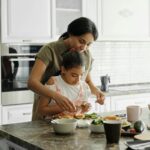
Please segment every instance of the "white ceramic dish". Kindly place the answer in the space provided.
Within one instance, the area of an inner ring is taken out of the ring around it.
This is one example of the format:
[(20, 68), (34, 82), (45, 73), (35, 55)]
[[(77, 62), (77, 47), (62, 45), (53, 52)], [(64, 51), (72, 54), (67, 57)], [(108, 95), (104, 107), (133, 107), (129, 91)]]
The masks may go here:
[(99, 124), (97, 125), (91, 124), (90, 127), (91, 132), (96, 133), (104, 133), (104, 128), (103, 124)]
[(64, 119), (56, 119), (51, 121), (53, 128), (55, 132), (55, 133), (62, 134), (69, 134), (74, 133), (77, 125), (77, 120), (75, 119), (68, 119), (62, 118)]
[(85, 128), (89, 127), (92, 121), (91, 119), (78, 119), (77, 122), (77, 127), (81, 128)]

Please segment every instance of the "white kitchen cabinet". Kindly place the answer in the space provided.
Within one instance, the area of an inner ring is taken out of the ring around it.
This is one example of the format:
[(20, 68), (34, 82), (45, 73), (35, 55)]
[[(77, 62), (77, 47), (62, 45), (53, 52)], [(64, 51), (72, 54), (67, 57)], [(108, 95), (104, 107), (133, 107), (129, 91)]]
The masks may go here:
[(52, 34), (51, 33), (51, 0), (5, 0), (1, 0), (1, 39), (2, 43), (22, 42), (35, 42), (33, 43), (40, 42), (45, 42), (50, 40)]
[(52, 34), (54, 38), (57, 38), (62, 34), (67, 31), (67, 27), (70, 22), (79, 17), (84, 16), (85, 16), (86, 10), (86, 0), (52, 0), (52, 13), (53, 11), (52, 20), (52, 25), (53, 31), (52, 29)]
[(141, 94), (126, 95), (118, 96), (111, 96), (111, 110), (113, 111), (126, 110), (126, 107), (130, 105), (138, 105), (142, 107), (142, 108), (145, 107), (149, 107), (147, 106), (150, 101), (150, 93), (143, 93)]
[(114, 40), (121, 41), (119, 40), (136, 41), (141, 41), (150, 40), (150, 20), (149, 22), (150, 14), (149, 12), (150, 8), (150, 1), (148, 0), (111, 0), (97, 0), (98, 2), (98, 18), (98, 24), (99, 34), (100, 32), (99, 40), (108, 40), (112, 41)]
[(32, 113), (32, 108), (33, 104), (25, 104), (21, 105), (17, 105), (3, 106), (2, 109), (2, 124), (8, 124), (15, 123), (26, 122), (31, 121)]
[[(84, 15), (93, 21), (98, 28), (98, 10), (99, 12), (98, 8), (99, 10), (98, 3), (99, 5), (99, 0), (86, 0), (86, 3), (84, 5), (84, 12), (85, 10)], [(98, 30), (100, 31), (99, 28)]]

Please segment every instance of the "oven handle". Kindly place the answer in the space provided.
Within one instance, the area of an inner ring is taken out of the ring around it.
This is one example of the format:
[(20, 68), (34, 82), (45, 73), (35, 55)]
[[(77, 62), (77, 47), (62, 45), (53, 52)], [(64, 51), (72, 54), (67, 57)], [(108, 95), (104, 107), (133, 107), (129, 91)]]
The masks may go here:
[(9, 60), (12, 62), (13, 61), (35, 61), (35, 58), (10, 58)]

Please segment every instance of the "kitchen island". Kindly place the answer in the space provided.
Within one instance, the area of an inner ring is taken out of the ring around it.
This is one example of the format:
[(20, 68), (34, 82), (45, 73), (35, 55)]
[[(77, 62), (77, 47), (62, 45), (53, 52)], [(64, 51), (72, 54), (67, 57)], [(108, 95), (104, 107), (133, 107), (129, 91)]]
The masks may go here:
[[(51, 125), (50, 124), (43, 121), (33, 121), (31, 122), (23, 123), (6, 125), (0, 126), (0, 137), (5, 138), (10, 141), (27, 149), (28, 150), (57, 150), (75, 150), (73, 149), (82, 150), (93, 150), (118, 149), (122, 150), (127, 148), (125, 144), (123, 143), (127, 140), (133, 140), (133, 138), (129, 137), (121, 137), (119, 145), (114, 145), (113, 148), (106, 145), (105, 135), (103, 134), (95, 134), (91, 133), (89, 128), (77, 128), (75, 133), (74, 134), (66, 135), (59, 135), (55, 134)], [(143, 109), (142, 120), (146, 121), (144, 122), (146, 123), (150, 122), (150, 112), (147, 108)], [(145, 130), (144, 132), (150, 132), (150, 131)]]

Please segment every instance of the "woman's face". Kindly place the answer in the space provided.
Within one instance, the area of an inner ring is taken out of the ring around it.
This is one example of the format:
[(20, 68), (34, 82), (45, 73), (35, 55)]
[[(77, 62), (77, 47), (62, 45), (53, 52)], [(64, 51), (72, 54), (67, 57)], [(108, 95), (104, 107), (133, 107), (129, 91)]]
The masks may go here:
[(80, 66), (72, 68), (67, 70), (62, 66), (61, 73), (62, 77), (64, 80), (66, 82), (71, 85), (75, 85), (78, 84), (81, 77), (83, 73), (83, 66)]
[(77, 50), (81, 52), (82, 52), (88, 49), (88, 48), (92, 43), (94, 40), (94, 38), (92, 34), (90, 33), (86, 33), (86, 34), (79, 36), (70, 35), (69, 39), (68, 37), (68, 42), (70, 50)]

